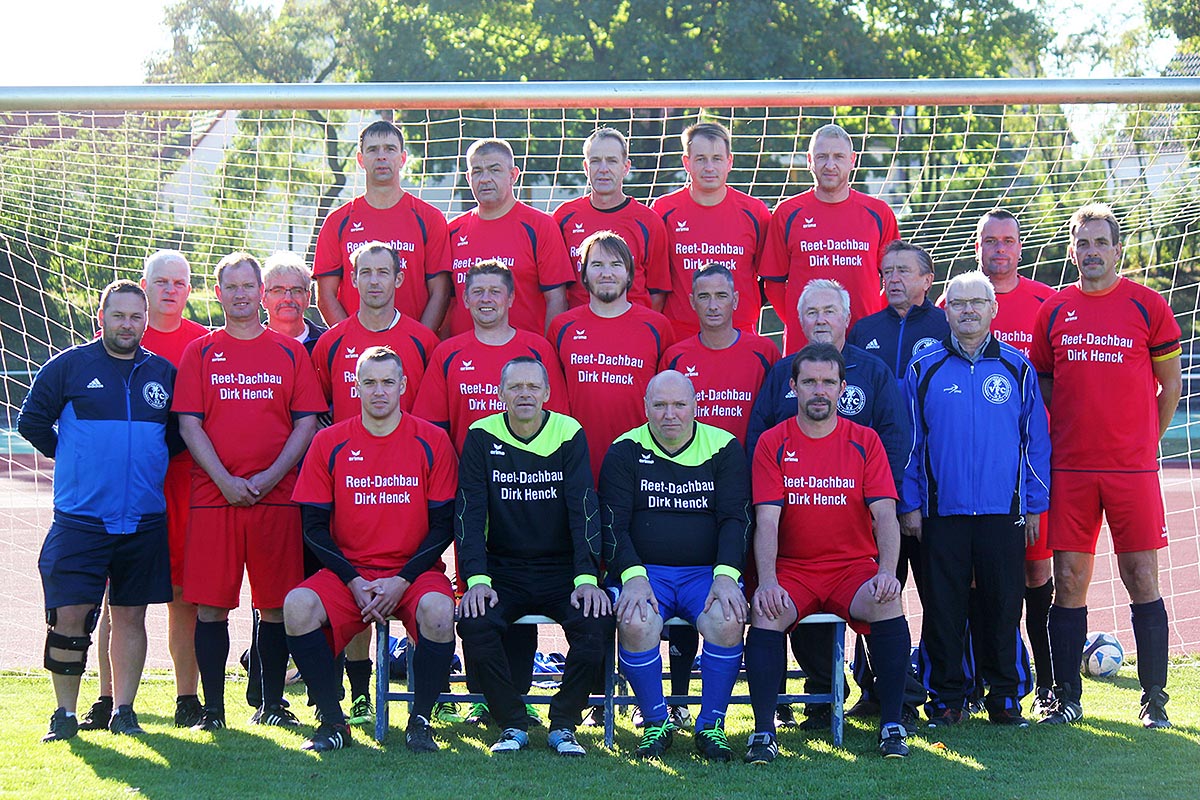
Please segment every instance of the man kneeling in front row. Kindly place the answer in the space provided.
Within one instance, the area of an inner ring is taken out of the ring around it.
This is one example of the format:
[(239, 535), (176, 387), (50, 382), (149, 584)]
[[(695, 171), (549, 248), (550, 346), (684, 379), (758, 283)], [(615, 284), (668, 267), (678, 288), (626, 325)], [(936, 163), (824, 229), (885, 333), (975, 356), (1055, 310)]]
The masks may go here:
[[(305, 460), (292, 498), (302, 506), (305, 541), (326, 567), (287, 594), (283, 610), (289, 648), (316, 702), (320, 725), (302, 749), (323, 752), (344, 748), (352, 742), (339, 701), (334, 655), (370, 624), (396, 614), (419, 643), (413, 654), (414, 700), (406, 732), (406, 746), (416, 753), (437, 751), (429, 722), (433, 705), (449, 676), (454, 653), (452, 589), (440, 557), (451, 541), (453, 500), (457, 482), (457, 458), (445, 431), (399, 409), (407, 383), (400, 358), (391, 348), (377, 346), (366, 349), (355, 365), (362, 413), (317, 433)], [(366, 492), (361, 487), (399, 486)]]
[(810, 343), (798, 353), (793, 363), (791, 385), (797, 397), (798, 414), (767, 431), (758, 441), (753, 462), (753, 492), (757, 523), (753, 546), (759, 582), (751, 603), (751, 627), (745, 644), (745, 661), (756, 725), (744, 760), (750, 763), (768, 763), (776, 759), (775, 714), (779, 686), (786, 667), (785, 636), (801, 618), (815, 612), (830, 612), (849, 620), (856, 632), (867, 634), (881, 707), (880, 751), (889, 759), (908, 755), (900, 712), (911, 642), (900, 604), (900, 585), (895, 576), (899, 545), (895, 487), (884, 448), (875, 431), (836, 416), (838, 399), (845, 386), (845, 366), (839, 349), (824, 343)]

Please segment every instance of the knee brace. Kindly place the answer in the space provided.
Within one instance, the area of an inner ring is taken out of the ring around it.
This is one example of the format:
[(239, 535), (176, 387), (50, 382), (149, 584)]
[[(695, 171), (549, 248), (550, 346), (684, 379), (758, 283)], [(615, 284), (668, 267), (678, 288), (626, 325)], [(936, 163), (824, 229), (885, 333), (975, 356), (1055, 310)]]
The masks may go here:
[[(86, 667), (86, 654), (92, 642), (90, 634), (95, 628), (99, 619), (100, 607), (96, 606), (85, 618), (85, 633), (81, 636), (67, 636), (56, 632), (53, 628), (57, 621), (56, 609), (52, 609), (47, 612), (47, 636), (44, 653), (44, 667), (52, 673), (70, 676), (82, 675)], [(51, 655), (51, 648), (78, 652), (82, 655), (78, 661), (61, 661)]]

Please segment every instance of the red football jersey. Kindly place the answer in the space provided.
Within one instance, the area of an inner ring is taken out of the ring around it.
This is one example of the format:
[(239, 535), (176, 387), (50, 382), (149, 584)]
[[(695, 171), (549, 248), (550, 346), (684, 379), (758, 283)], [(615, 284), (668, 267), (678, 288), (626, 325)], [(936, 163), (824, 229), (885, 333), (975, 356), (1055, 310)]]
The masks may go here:
[(184, 318), (173, 332), (164, 333), (148, 326), (142, 339), (141, 347), (165, 358), (178, 368), (181, 362), (183, 353), (189, 343), (195, 339), (205, 336), (209, 333), (209, 329), (193, 321)]
[(771, 340), (756, 334), (740, 331), (738, 340), (728, 348), (717, 350), (706, 347), (697, 335), (679, 342), (668, 349), (660, 363), (661, 369), (674, 369), (688, 377), (695, 387), (697, 404), (696, 420), (719, 427), (731, 433), (745, 446), (750, 413), (756, 396), (769, 370), (781, 357), (779, 349)]
[(1031, 355), (1033, 336), (1037, 314), (1044, 302), (1055, 293), (1054, 289), (1043, 283), (1018, 275), (1018, 285), (1010, 292), (996, 294), (999, 310), (991, 325), (991, 332), (998, 339), (1021, 351), (1028, 359)]
[(657, 372), (659, 360), (674, 341), (672, 327), (665, 316), (642, 306), (632, 304), (626, 312), (615, 318), (598, 317), (589, 306), (580, 306), (558, 316), (551, 325), (550, 336), (563, 366), (572, 415), (583, 425), (588, 443), (593, 476), (598, 478), (605, 453), (616, 438), (646, 422), (644, 398), (647, 385)]
[(781, 505), (778, 557), (811, 561), (834, 561), (879, 556), (868, 504), (883, 498), (897, 499), (895, 484), (882, 443), (874, 431), (838, 416), (834, 432), (817, 440), (804, 434), (793, 416), (763, 434), (758, 443), (753, 460), (753, 503)]
[(518, 329), (510, 341), (502, 345), (491, 345), (480, 342), (472, 331), (444, 341), (433, 352), (413, 408), (413, 413), (449, 431), (456, 452), (460, 452), (470, 425), (478, 419), (504, 410), (505, 406), (497, 396), (501, 370), (508, 361), (519, 356), (531, 356), (539, 359), (546, 367), (550, 377), (551, 394), (545, 409), (569, 414), (569, 401), (559, 360), (549, 342), (542, 336)]
[(756, 331), (760, 312), (759, 264), (771, 215), (763, 202), (729, 186), (725, 199), (715, 207), (696, 204), (686, 186), (654, 201), (651, 207), (663, 220), (666, 230), (671, 270), (671, 290), (664, 311), (679, 336), (691, 336), (699, 332), (698, 319), (689, 302), (693, 272), (711, 263), (719, 263), (731, 270), (739, 297), (739, 304), (734, 316), (734, 326), (742, 330)]
[(816, 198), (815, 191), (811, 189), (780, 203), (772, 213), (760, 273), (765, 280), (786, 281), (786, 309), (776, 311), (786, 323), (785, 353), (797, 352), (806, 341), (798, 320), (796, 309), (802, 291), (809, 281), (815, 279), (835, 279), (849, 292), (851, 300), (851, 324), (883, 309), (887, 304), (881, 293), (880, 261), (883, 249), (890, 242), (900, 238), (895, 215), (885, 202), (852, 189), (849, 198), (841, 203), (825, 203)]
[(428, 302), (427, 279), (450, 269), (446, 219), (441, 211), (407, 191), (400, 200), (391, 208), (379, 209), (372, 206), (361, 195), (330, 213), (319, 231), (314, 260), (314, 278), (335, 275), (341, 277), (337, 298), (350, 317), (359, 309), (359, 295), (351, 280), (352, 274), (351, 255), (365, 243), (379, 240), (397, 252), (405, 278), (396, 295), (396, 305), (403, 313), (419, 320)]
[(1078, 284), (1068, 286), (1043, 303), (1036, 320), (1031, 360), (1040, 375), (1054, 377), (1051, 410), (1052, 469), (1130, 472), (1157, 470), (1159, 427), (1156, 397), (1159, 389), (1151, 363), (1179, 356), (1181, 331), (1167, 302), (1153, 290), (1122, 277), (1109, 291), (1099, 294), (1085, 293)]
[(589, 295), (581, 280), (582, 267), (579, 248), (584, 239), (595, 232), (608, 230), (619, 234), (630, 247), (634, 263), (634, 281), (627, 294), (629, 301), (650, 308), (650, 293), (670, 293), (671, 288), (666, 236), (662, 220), (644, 204), (631, 197), (615, 208), (602, 210), (593, 207), (589, 194), (559, 205), (553, 215), (567, 248), (575, 273), (575, 282), (568, 289), (569, 304), (572, 308), (589, 303)]
[[(268, 329), (252, 340), (235, 339), (222, 328), (193, 341), (185, 350), (178, 372), (172, 411), (201, 418), (203, 427), (224, 467), (234, 476), (249, 477), (268, 468), (276, 459), (293, 429), (293, 418), (324, 412), (327, 408), (306, 350), (296, 341)], [(224, 506), (228, 503), (203, 468), (193, 469), (192, 506)], [(296, 471), (292, 470), (260, 503), (289, 504)]]
[(407, 379), (407, 389), (401, 399), (401, 409), (408, 412), (412, 408), (429, 359), (439, 342), (435, 334), (412, 317), (402, 314), (396, 324), (384, 331), (368, 331), (354, 314), (321, 335), (313, 351), (312, 358), (317, 377), (327, 401), (331, 403), (334, 423), (361, 415), (361, 403), (358, 394), (355, 371), (358, 358), (369, 346), (388, 345), (400, 356)]
[(295, 502), (332, 508), (332, 537), (346, 558), (357, 567), (400, 570), (423, 542), (429, 530), (428, 509), (453, 502), (457, 486), (457, 457), (445, 432), (433, 424), (404, 413), (396, 430), (385, 436), (375, 436), (364, 428), (359, 415), (317, 432), (301, 468), (292, 497)]
[(473, 322), (462, 301), (467, 270), (479, 261), (496, 258), (511, 269), (515, 285), (515, 299), (510, 314), (510, 325), (540, 335), (546, 330), (546, 308), (543, 292), (570, 284), (574, 279), (574, 270), (557, 226), (549, 214), (519, 202), (501, 218), (484, 221), (475, 209), (456, 217), (449, 225), (450, 245), (456, 297), (449, 317), (451, 335), (472, 331)]

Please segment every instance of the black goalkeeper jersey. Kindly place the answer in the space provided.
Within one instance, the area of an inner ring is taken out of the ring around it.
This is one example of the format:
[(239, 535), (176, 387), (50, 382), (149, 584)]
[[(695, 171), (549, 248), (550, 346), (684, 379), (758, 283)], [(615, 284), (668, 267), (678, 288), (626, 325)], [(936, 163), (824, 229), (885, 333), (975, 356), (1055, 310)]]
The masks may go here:
[(572, 574), (576, 585), (597, 583), (600, 573), (601, 535), (599, 515), (584, 431), (578, 422), (569, 416), (546, 411), (543, 425), (531, 439), (525, 441), (512, 432), (503, 411), (474, 422), (467, 433), (460, 462), (454, 526), (461, 572), (468, 587), (489, 582), (494, 571), (528, 570), (532, 581), (540, 575)]
[(749, 527), (750, 484), (745, 455), (736, 437), (723, 429), (696, 422), (692, 438), (678, 453), (668, 454), (654, 438), (647, 424), (626, 433), (609, 448), (600, 474), (600, 491), (609, 575), (619, 579), (632, 567), (648, 564), (668, 566), (722, 566), (740, 573), (744, 565)]

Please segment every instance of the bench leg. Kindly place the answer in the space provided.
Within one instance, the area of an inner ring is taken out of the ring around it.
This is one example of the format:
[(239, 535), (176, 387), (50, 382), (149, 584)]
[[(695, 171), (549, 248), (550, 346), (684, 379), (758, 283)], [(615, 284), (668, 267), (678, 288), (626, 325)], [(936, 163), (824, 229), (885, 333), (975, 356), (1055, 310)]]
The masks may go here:
[(605, 646), (605, 656), (604, 660), (606, 676), (605, 683), (605, 698), (604, 702), (605, 716), (604, 736), (605, 746), (609, 749), (613, 748), (615, 725), (615, 713), (614, 698), (616, 677), (615, 648), (614, 640), (610, 637)]
[(845, 689), (844, 675), (845, 623), (840, 621), (834, 625), (834, 637), (832, 657), (833, 665), (831, 687), (833, 696), (831, 706), (831, 729), (835, 746), (841, 746), (843, 741), (843, 732), (844, 716), (843, 712)]
[(376, 635), (376, 692), (375, 709), (376, 713), (375, 732), (375, 740), (381, 744), (386, 740), (389, 723), (389, 704), (388, 700), (390, 663), (389, 636), (389, 623), (385, 621), (375, 623)]

